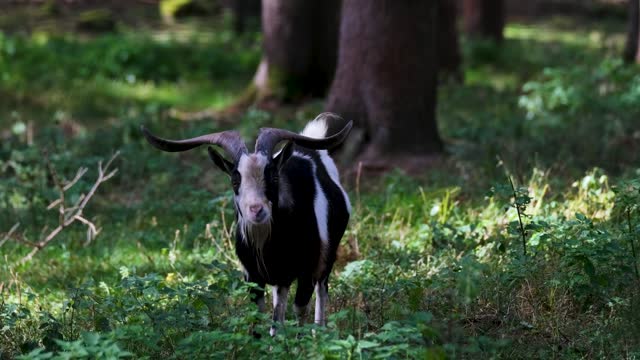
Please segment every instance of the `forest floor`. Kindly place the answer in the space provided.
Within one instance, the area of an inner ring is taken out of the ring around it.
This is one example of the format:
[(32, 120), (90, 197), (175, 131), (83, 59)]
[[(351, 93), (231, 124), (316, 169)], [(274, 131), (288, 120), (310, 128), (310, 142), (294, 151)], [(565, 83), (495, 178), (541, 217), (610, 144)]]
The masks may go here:
[[(174, 155), (153, 150), (144, 140), (138, 128), (142, 123), (164, 136), (179, 138), (229, 128), (238, 129), (249, 140), (262, 125), (299, 129), (322, 109), (322, 99), (270, 111), (253, 107), (230, 117), (215, 114), (233, 102), (250, 80), (260, 58), (259, 34), (234, 35), (227, 16), (215, 22), (184, 21), (170, 26), (119, 27), (115, 32), (92, 34), (32, 28), (0, 33), (0, 358), (58, 359), (79, 358), (328, 358), (640, 358), (640, 253), (640, 68), (620, 62), (625, 25), (614, 21), (577, 21), (564, 17), (508, 25), (503, 45), (463, 41), (465, 83), (441, 85), (437, 117), (447, 152), (421, 175), (409, 177), (399, 171), (344, 179), (355, 210), (330, 285), (330, 323), (325, 329), (298, 328), (292, 320), (274, 337), (252, 338), (249, 327), (266, 335), (271, 321), (250, 303), (232, 247), (233, 212), (229, 180), (212, 166), (203, 150)], [(71, 180), (81, 166), (89, 170), (65, 196), (71, 205), (94, 184), (98, 161), (108, 159), (116, 150), (121, 153), (111, 166), (119, 171), (99, 188), (82, 214), (101, 230), (96, 237), (87, 237), (87, 226), (77, 222), (62, 231), (27, 264), (17, 263), (60, 222), (56, 210), (45, 210), (58, 195), (47, 165), (54, 167), (59, 177)], [(4, 236), (18, 222), (12, 236)]]

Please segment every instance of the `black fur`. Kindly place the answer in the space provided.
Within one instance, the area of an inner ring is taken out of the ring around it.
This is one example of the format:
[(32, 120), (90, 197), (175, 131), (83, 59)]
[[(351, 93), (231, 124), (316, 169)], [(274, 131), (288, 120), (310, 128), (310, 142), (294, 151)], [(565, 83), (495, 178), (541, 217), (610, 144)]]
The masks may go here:
[[(246, 271), (246, 280), (255, 283), (262, 289), (266, 284), (290, 287), (293, 281), (298, 280), (298, 289), (294, 301), (297, 306), (306, 306), (309, 302), (315, 285), (319, 282), (326, 287), (331, 270), (336, 258), (337, 249), (349, 221), (349, 213), (342, 190), (333, 182), (323, 164), (317, 151), (310, 150), (293, 145), (292, 150), (309, 158), (304, 158), (295, 153), (282, 166), (279, 172), (275, 173), (270, 163), (265, 170), (266, 196), (273, 203), (271, 239), (267, 240), (262, 251), (262, 260), (259, 260), (258, 255), (250, 241), (245, 241), (239, 228), (236, 229), (236, 253)], [(328, 222), (329, 248), (326, 255), (324, 272), (315, 274), (321, 258), (321, 242), (314, 209), (314, 200), (316, 195), (315, 178), (316, 176), (328, 202)], [(291, 208), (280, 207), (278, 203), (278, 183), (272, 179), (276, 175), (283, 181), (287, 181), (294, 203)], [(264, 291), (254, 290), (254, 302), (264, 297)], [(285, 153), (291, 145), (287, 145), (281, 154), (290, 155)], [(315, 176), (311, 162), (315, 164)]]

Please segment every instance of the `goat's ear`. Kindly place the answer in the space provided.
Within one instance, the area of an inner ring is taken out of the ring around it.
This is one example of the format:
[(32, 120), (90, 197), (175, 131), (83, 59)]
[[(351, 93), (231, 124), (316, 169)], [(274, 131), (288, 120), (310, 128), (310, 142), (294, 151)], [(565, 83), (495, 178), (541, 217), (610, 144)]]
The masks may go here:
[(234, 164), (227, 160), (222, 157), (212, 146), (208, 147), (208, 152), (211, 159), (214, 163), (217, 166), (224, 172), (231, 176), (232, 173), (234, 168)]
[(276, 164), (278, 169), (281, 169), (293, 153), (293, 142), (289, 141), (276, 156), (274, 159), (275, 164)]

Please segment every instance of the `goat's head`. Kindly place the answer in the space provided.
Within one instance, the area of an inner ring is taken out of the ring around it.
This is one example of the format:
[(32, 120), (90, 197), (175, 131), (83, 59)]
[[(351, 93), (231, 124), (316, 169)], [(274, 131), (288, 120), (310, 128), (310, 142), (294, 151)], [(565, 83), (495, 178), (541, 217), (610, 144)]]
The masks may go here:
[[(280, 171), (293, 152), (293, 144), (312, 149), (331, 149), (343, 142), (351, 130), (352, 122), (349, 122), (344, 128), (333, 136), (322, 138), (312, 138), (281, 129), (269, 128), (260, 129), (253, 153), (249, 153), (245, 144), (237, 131), (225, 131), (183, 140), (168, 140), (157, 137), (142, 126), (142, 130), (148, 142), (155, 147), (161, 150), (171, 152), (186, 151), (205, 144), (219, 146), (227, 154), (227, 159), (211, 146), (207, 147), (211, 159), (220, 169), (230, 176), (235, 196), (235, 203), (238, 214), (248, 226), (260, 227), (271, 222), (273, 209), (278, 206), (280, 196), (286, 183), (280, 180)], [(339, 118), (336, 114), (322, 113), (315, 120), (322, 120), (330, 118)], [(277, 144), (287, 141), (283, 148), (274, 154)]]

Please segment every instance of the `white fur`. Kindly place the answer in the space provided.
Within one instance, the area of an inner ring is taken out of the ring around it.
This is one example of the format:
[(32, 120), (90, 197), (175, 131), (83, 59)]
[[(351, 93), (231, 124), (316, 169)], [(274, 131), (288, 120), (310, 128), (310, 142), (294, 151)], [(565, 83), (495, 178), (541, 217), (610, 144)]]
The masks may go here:
[[(318, 180), (316, 174), (315, 179), (315, 187), (316, 195), (314, 199), (314, 209), (317, 222), (318, 230), (320, 238), (322, 243), (323, 251), (323, 259), (326, 258), (326, 253), (329, 247), (328, 220), (328, 201), (326, 196)], [(314, 165), (314, 176), (316, 172), (315, 163)]]
[(340, 183), (339, 175), (338, 170), (334, 162), (326, 150), (321, 150), (317, 152), (320, 154), (320, 158), (330, 177), (335, 184), (341, 191), (343, 194), (344, 199), (349, 215), (352, 211), (352, 209), (349, 198), (346, 192)]
[(315, 191), (314, 204), (314, 212), (316, 219), (318, 230), (321, 242), (321, 254), (317, 269), (316, 270), (316, 275), (319, 276), (322, 272), (324, 270), (325, 262), (329, 248), (328, 219), (328, 200), (322, 188), (318, 179), (316, 163), (314, 162), (312, 158), (304, 154), (294, 151), (292, 155), (309, 161), (312, 168), (313, 174)]
[[(263, 154), (243, 154), (240, 159), (238, 165), (238, 171), (241, 176), (241, 181), (239, 190), (235, 200), (236, 206), (240, 209), (238, 218), (239, 226), (243, 241), (251, 243), (255, 250), (258, 256), (258, 269), (260, 272), (264, 271), (268, 275), (262, 254), (264, 245), (271, 235), (271, 202), (266, 198), (264, 172), (268, 160)], [(250, 211), (250, 205), (260, 204), (266, 213), (266, 222), (262, 223), (255, 223)]]
[(309, 156), (300, 152), (296, 151), (294, 151), (292, 155), (292, 156), (308, 160), (308, 161), (313, 162), (312, 158)]
[(328, 294), (324, 287), (321, 283), (317, 283), (315, 288), (316, 292), (316, 298), (315, 311), (314, 322), (319, 325), (322, 326), (326, 325), (326, 314), (325, 312), (328, 301)]
[(270, 217), (271, 205), (266, 197), (265, 190), (264, 170), (269, 160), (263, 155), (259, 153), (258, 154), (242, 155), (238, 164), (238, 171), (241, 176), (241, 182), (237, 198), (237, 202), (243, 214), (251, 222), (249, 206), (260, 204), (267, 213), (267, 219)]
[(328, 129), (328, 125), (324, 118), (316, 118), (308, 123), (300, 134), (312, 138), (320, 139), (325, 137)]
[[(338, 187), (342, 191), (347, 209), (350, 215), (352, 210), (350, 202), (347, 194), (340, 183), (338, 170), (334, 162), (329, 155), (327, 150), (318, 150), (322, 162), (332, 180)], [(307, 124), (301, 134), (308, 137), (320, 139), (321, 138), (325, 138), (328, 130), (328, 124), (324, 118), (316, 118)]]

